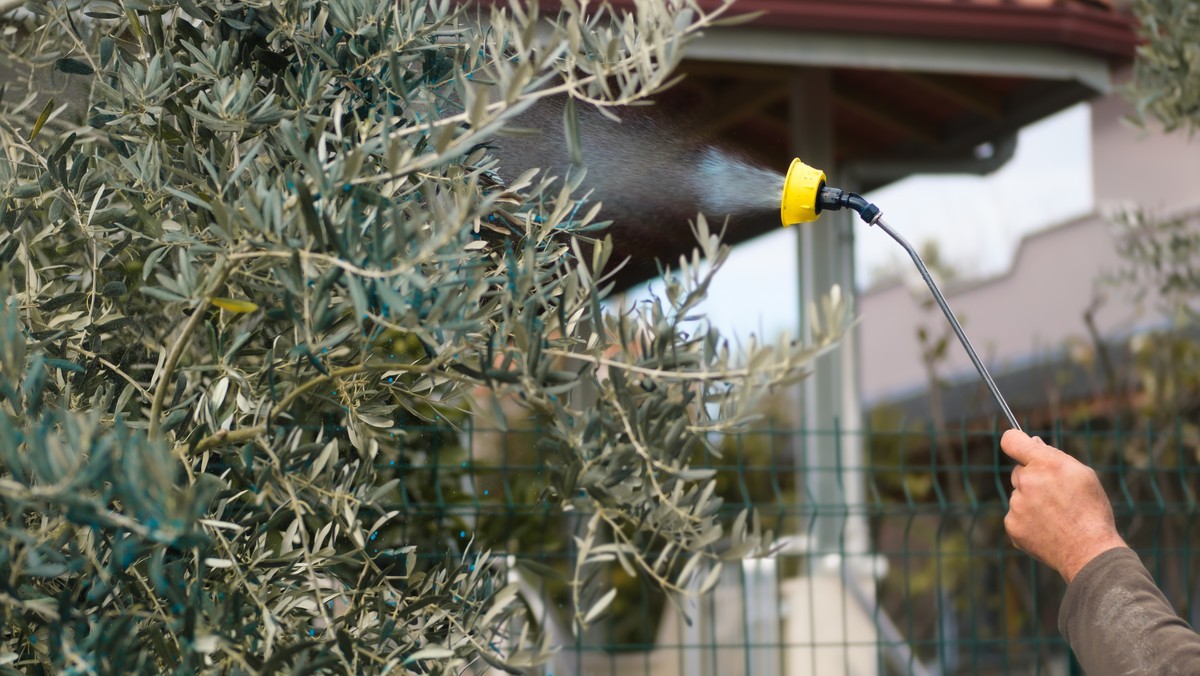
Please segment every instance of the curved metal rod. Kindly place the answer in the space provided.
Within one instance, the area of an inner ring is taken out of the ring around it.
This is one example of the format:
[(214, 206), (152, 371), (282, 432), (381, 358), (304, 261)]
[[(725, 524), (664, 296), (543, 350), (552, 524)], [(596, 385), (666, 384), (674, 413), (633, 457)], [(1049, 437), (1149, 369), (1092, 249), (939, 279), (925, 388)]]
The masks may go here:
[(932, 278), (927, 268), (914, 248), (899, 234), (884, 222), (881, 217), (877, 216), (870, 223), (879, 227), (904, 248), (912, 259), (931, 292), (980, 376), (983, 380), (1013, 429), (1020, 431), (1022, 429), (986, 367), (980, 359), (939, 289)]

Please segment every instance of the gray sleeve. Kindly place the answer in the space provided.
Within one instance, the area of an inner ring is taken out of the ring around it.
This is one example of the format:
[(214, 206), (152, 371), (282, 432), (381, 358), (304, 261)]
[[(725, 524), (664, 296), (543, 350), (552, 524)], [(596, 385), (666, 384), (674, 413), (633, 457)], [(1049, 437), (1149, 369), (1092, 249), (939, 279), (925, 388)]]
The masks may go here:
[(1080, 571), (1069, 585), (1059, 612), (1059, 627), (1074, 651), (1082, 667), (1089, 676), (1148, 674), (1200, 674), (1200, 638), (1175, 612), (1133, 550), (1121, 547), (1107, 551), (1092, 560)]

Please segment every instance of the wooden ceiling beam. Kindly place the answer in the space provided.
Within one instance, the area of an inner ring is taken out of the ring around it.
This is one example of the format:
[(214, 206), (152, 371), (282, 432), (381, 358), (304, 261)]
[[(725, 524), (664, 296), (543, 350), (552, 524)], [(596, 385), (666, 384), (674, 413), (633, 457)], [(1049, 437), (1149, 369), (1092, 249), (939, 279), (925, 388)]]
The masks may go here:
[(996, 97), (969, 82), (961, 80), (952, 81), (947, 77), (935, 74), (904, 72), (897, 72), (895, 76), (911, 84), (914, 88), (923, 89), (992, 120), (1002, 120), (1004, 116), (1004, 107), (1002, 102)]
[(875, 143), (866, 138), (866, 133), (854, 134), (837, 133), (835, 137), (835, 152), (839, 166), (854, 160), (883, 156), (889, 148), (883, 147), (879, 143)]
[(788, 85), (784, 82), (772, 83), (753, 82), (740, 84), (731, 88), (717, 88), (714, 94), (714, 103), (710, 112), (704, 116), (705, 121), (701, 127), (702, 132), (707, 135), (718, 134), (750, 116), (758, 114), (765, 108), (786, 97), (789, 91)]
[(786, 80), (795, 69), (789, 66), (779, 66), (757, 63), (741, 63), (722, 61), (685, 60), (680, 67), (680, 71), (691, 77), (709, 77), (728, 78), (742, 80)]
[(882, 101), (858, 90), (847, 88), (836, 88), (835, 93), (835, 100), (838, 105), (844, 106), (858, 115), (905, 137), (911, 138), (927, 144), (938, 144), (940, 139), (940, 130), (934, 125), (918, 117), (887, 109), (886, 101)]

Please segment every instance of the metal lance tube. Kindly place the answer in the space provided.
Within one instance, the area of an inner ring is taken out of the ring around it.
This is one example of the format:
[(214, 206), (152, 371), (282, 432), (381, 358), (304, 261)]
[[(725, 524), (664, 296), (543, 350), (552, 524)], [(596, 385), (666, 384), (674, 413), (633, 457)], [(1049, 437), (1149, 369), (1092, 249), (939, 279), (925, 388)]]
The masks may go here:
[(916, 250), (898, 233), (882, 220), (882, 211), (859, 195), (825, 186), (825, 173), (807, 166), (797, 158), (793, 161), (786, 177), (781, 204), (781, 218), (785, 226), (798, 223), (815, 221), (821, 212), (848, 208), (857, 212), (865, 223), (879, 227), (906, 250), (914, 263), (978, 373), (1013, 429), (1022, 429), (988, 370), (978, 356), (974, 348)]
[(1013, 429), (1021, 430), (1021, 427), (988, 370), (979, 357), (948, 304), (917, 252), (904, 238), (883, 221), (880, 213), (873, 224), (879, 227), (907, 251), (930, 290), (936, 302), (947, 319), (978, 373), (986, 385)]

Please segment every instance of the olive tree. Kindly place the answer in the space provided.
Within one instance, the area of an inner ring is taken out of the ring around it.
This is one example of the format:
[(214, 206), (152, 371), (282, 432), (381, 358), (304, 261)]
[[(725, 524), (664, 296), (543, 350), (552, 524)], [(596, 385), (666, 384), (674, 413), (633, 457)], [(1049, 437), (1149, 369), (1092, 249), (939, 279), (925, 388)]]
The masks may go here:
[[(1151, 306), (1150, 312), (1167, 320), (1165, 328), (1141, 334), (1131, 342), (1133, 375), (1145, 393), (1145, 403), (1138, 415), (1154, 426), (1170, 425), (1178, 415), (1185, 418), (1195, 411), (1200, 388), (1195, 366), (1200, 363), (1200, 346), (1194, 338), (1199, 309), (1195, 301), (1200, 290), (1200, 212), (1193, 208), (1164, 214), (1133, 207), (1115, 214), (1120, 266), (1106, 281), (1108, 288), (1130, 295), (1137, 301)], [(1138, 48), (1133, 77), (1126, 93), (1135, 107), (1134, 121), (1140, 124), (1158, 124), (1165, 133), (1176, 132), (1190, 136), (1200, 129), (1200, 47), (1194, 39), (1200, 28), (1200, 5), (1178, 0), (1138, 0), (1131, 5), (1139, 21), (1143, 42)], [(1148, 453), (1159, 461), (1162, 449), (1137, 449), (1138, 454)], [(1119, 379), (1109, 375), (1110, 386), (1117, 387)], [(1113, 370), (1105, 359), (1107, 372)], [(1194, 425), (1183, 423), (1192, 432)]]
[(1188, 0), (1132, 0), (1129, 4), (1137, 17), (1143, 42), (1139, 45), (1134, 66), (1134, 76), (1129, 92), (1141, 120), (1151, 117), (1162, 123), (1167, 130), (1184, 129), (1190, 133), (1200, 129), (1200, 45), (1194, 39), (1200, 29), (1200, 6)]
[(676, 596), (703, 592), (716, 582), (720, 557), (744, 557), (770, 544), (746, 514), (723, 527), (711, 473), (690, 464), (718, 432), (751, 418), (759, 395), (803, 376), (810, 361), (836, 338), (847, 311), (836, 295), (822, 305), (815, 343), (731, 344), (694, 313), (726, 251), (701, 217), (695, 221), (699, 252), (678, 263), (662, 298), (630, 309), (605, 307), (612, 246), (584, 195), (585, 174), (559, 178), (530, 171), (501, 184), (489, 141), (545, 96), (566, 97), (567, 144), (576, 107), (598, 106), (612, 115), (668, 86), (685, 44), (729, 8), (703, 9), (692, 0), (644, 0), (629, 14), (567, 0), (552, 17), (525, 3), (482, 8), (425, 0), (50, 0), (7, 14), (3, 35), (5, 64), (15, 72), (0, 102), (0, 668), (10, 671), (95, 673), (328, 671), (450, 673), (487, 665), (512, 671), (543, 661), (554, 646), (503, 574), (504, 553), (473, 544), (414, 507), (454, 476), (424, 472), (441, 441), (423, 435), (424, 424), (459, 426), (477, 411), (512, 401), (546, 421), (538, 442), (554, 461), (541, 493), (555, 508), (584, 515), (567, 581), (576, 631), (602, 616), (614, 596), (599, 569), (618, 564)]

